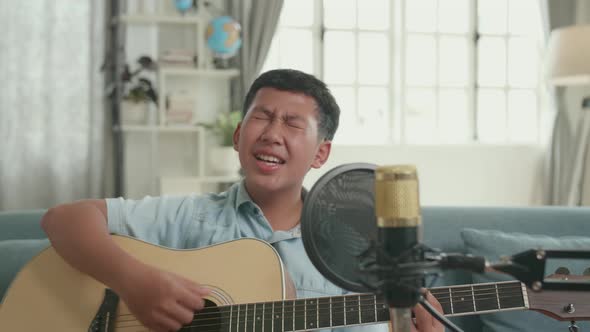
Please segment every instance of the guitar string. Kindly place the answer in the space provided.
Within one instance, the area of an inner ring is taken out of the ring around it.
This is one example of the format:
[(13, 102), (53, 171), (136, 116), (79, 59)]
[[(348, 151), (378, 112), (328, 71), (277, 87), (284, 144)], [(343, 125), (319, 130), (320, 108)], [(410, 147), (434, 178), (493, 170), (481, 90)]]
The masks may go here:
[[(434, 295), (439, 301), (442, 299), (449, 299), (449, 289), (451, 289), (454, 298), (462, 295), (479, 297), (493, 294), (494, 295), (500, 295), (500, 297), (505, 294), (511, 294), (515, 292), (522, 293), (520, 283), (519, 283), (510, 287), (498, 287), (497, 289), (494, 287), (473, 289), (475, 290), (467, 289), (455, 290), (455, 288), (436, 288), (430, 289), (430, 293)], [(363, 293), (359, 294), (354, 294), (338, 296), (326, 297), (310, 298), (306, 299), (286, 300), (264, 302), (246, 303), (218, 306), (215, 308), (228, 308), (232, 306), (243, 305), (250, 305), (266, 303), (285, 303), (295, 301), (299, 301), (298, 305), (302, 301), (329, 299), (331, 298), (333, 303), (340, 303), (339, 299), (342, 299), (343, 303), (347, 297), (352, 298), (357, 298), (360, 296), (362, 301), (368, 297), (370, 301), (373, 301), (374, 294), (368, 293)], [(383, 299), (378, 297), (378, 301)], [(483, 291), (490, 291), (489, 293)]]
[[(497, 296), (482, 298), (476, 298), (468, 297), (460, 301), (455, 295), (452, 301), (442, 301), (438, 299), (440, 304), (443, 305), (453, 302), (454, 306), (460, 306), (466, 304), (472, 306), (473, 301), (498, 300), (502, 301), (517, 300), (522, 300), (523, 298), (521, 294), (518, 294), (510, 296), (503, 296), (497, 297)], [(231, 309), (227, 309), (231, 306), (220, 306), (216, 307), (208, 307), (194, 314), (195, 317), (203, 318), (209, 315), (217, 316), (218, 315), (231, 313)], [(374, 301), (370, 299), (366, 300), (361, 300), (360, 304), (352, 303), (349, 302), (349, 305), (362, 308), (367, 307), (372, 308), (376, 306), (381, 307), (386, 304), (382, 301)], [(294, 309), (291, 311), (295, 314), (309, 311), (305, 309), (306, 305), (302, 303), (294, 305), (287, 304), (288, 310)], [(131, 314), (122, 314), (118, 316), (118, 321), (125, 322), (124, 318), (131, 317), (135, 317)], [(313, 306), (318, 306), (318, 310), (329, 308), (329, 304), (323, 304), (315, 305)], [(332, 302), (332, 306), (343, 304), (338, 308), (344, 308), (344, 301)], [(273, 309), (265, 308), (264, 312), (260, 312), (263, 314), (268, 314)], [(249, 308), (248, 313), (254, 312), (254, 308)], [(240, 311), (244, 310), (245, 309), (240, 309)], [(241, 304), (244, 306), (247, 304)]]
[[(201, 312), (195, 314), (194, 317), (196, 317), (191, 324), (194, 323), (199, 323), (196, 325), (188, 325), (184, 327), (203, 327), (225, 325), (229, 325), (227, 317), (221, 317), (222, 312), (218, 312), (206, 313), (204, 316), (202, 310)], [(350, 312), (354, 312), (354, 318), (360, 312), (362, 318), (362, 311), (367, 309), (372, 309), (375, 307), (374, 303), (372, 302), (369, 304), (364, 304), (358, 305), (359, 309), (351, 311), (347, 311), (346, 314), (350, 314)], [(300, 319), (306, 316), (308, 312), (308, 310), (293, 309), (293, 313), (292, 320)], [(244, 320), (240, 320), (240, 322), (245, 322), (248, 317), (255, 318), (257, 313), (253, 310), (247, 310)], [(116, 323), (140, 322), (136, 319), (128, 320), (121, 320), (117, 317)], [(326, 314), (313, 315), (319, 318), (326, 318), (330, 317), (330, 313), (324, 313)], [(221, 320), (221, 323), (211, 324), (201, 324), (211, 320)], [(136, 327), (142, 325), (134, 325), (122, 326), (122, 324), (119, 324), (118, 328)], [(264, 319), (262, 320), (266, 321), (274, 321), (275, 317)], [(217, 317), (207, 318), (203, 317), (208, 314), (210, 315), (214, 315)], [(342, 310), (342, 318), (346, 312), (343, 311)], [(383, 305), (384, 303), (375, 302), (378, 304)], [(344, 305), (340, 308), (344, 309)], [(284, 317), (280, 320), (284, 321)], [(291, 319), (291, 316), (286, 317)], [(209, 309), (215, 309), (214, 307)], [(226, 310), (225, 313), (229, 313)], [(371, 310), (371, 314), (373, 311)]]
[[(447, 296), (437, 296), (433, 294), (441, 304), (446, 304), (454, 301), (459, 302), (458, 298), (463, 297), (471, 298), (470, 300), (482, 301), (494, 299), (498, 299), (503, 300), (513, 298), (522, 298), (522, 293), (520, 287), (510, 292), (503, 290), (498, 297), (495, 289), (489, 293), (483, 293), (476, 292), (475, 297), (470, 294), (468, 295), (461, 295), (453, 292), (452, 299), (447, 292), (443, 293)], [(248, 303), (228, 305), (205, 308), (197, 313), (203, 315), (209, 314), (207, 311), (215, 310), (215, 312), (210, 314), (225, 313), (230, 313), (232, 306), (237, 307), (238, 305), (247, 306), (245, 305), (252, 306), (255, 304), (271, 304), (274, 302), (258, 302), (254, 303)], [(384, 304), (383, 299), (373, 300), (373, 295), (361, 294), (361, 301), (368, 301), (371, 306), (375, 304), (382, 305)], [(276, 301), (279, 303), (286, 304), (291, 307), (293, 306), (298, 307), (305, 307), (306, 305), (301, 302), (293, 304), (293, 301), (303, 301), (303, 299), (297, 300)], [(346, 302), (345, 298), (341, 300), (332, 298), (332, 305), (337, 304), (342, 304)], [(358, 295), (348, 295), (337, 298), (353, 297), (358, 297)], [(134, 316), (131, 314), (122, 314), (118, 317), (130, 316)], [(316, 299), (330, 299), (330, 297), (324, 297)], [(355, 301), (348, 301), (348, 303), (359, 301), (355, 299)], [(322, 306), (321, 302), (318, 306)], [(368, 296), (372, 297), (367, 299)], [(493, 295), (491, 297), (487, 295)]]

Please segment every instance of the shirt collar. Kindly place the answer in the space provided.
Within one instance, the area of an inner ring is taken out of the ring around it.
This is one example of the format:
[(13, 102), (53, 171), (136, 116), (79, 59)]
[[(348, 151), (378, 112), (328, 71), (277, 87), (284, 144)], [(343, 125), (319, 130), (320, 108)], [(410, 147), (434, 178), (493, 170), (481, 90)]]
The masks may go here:
[[(256, 205), (252, 200), (247, 191), (245, 185), (245, 179), (242, 179), (239, 183), (237, 190), (237, 192), (235, 204), (235, 208), (236, 210), (242, 205), (247, 202), (250, 202), (250, 204)], [(308, 192), (308, 190), (304, 187), (302, 187), (301, 197), (304, 202)]]

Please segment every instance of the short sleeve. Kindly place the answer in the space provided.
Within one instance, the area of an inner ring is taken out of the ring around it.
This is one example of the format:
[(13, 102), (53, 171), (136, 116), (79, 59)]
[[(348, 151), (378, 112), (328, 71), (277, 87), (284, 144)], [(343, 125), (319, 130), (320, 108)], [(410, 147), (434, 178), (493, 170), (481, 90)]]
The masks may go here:
[(184, 248), (188, 240), (186, 235), (195, 233), (191, 228), (198, 213), (196, 205), (197, 196), (172, 196), (152, 197), (148, 196), (140, 200), (130, 200), (121, 198), (107, 199), (108, 221), (108, 226), (111, 233), (130, 236), (152, 243), (172, 248)]

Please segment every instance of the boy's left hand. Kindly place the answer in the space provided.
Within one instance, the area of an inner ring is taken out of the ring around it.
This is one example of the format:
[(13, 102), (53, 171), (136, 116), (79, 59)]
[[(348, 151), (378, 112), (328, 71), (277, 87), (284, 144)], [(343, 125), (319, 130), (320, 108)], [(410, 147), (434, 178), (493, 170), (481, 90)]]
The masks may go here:
[[(444, 332), (444, 326), (425, 309), (419, 304), (412, 309), (414, 313), (415, 317), (414, 323), (412, 327), (412, 332)], [(443, 313), (442, 306), (438, 301), (431, 293), (427, 291), (425, 296), (427, 301), (435, 308), (438, 312)]]

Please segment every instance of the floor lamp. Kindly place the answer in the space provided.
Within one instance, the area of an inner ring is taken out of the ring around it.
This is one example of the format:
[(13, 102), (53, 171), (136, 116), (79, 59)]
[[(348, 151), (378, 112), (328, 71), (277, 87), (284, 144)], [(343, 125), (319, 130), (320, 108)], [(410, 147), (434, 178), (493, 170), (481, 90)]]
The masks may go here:
[[(590, 86), (590, 25), (577, 25), (552, 30), (550, 37), (546, 57), (547, 82), (556, 87), (577, 86)], [(568, 173), (568, 178), (564, 181), (566, 185), (566, 201), (567, 205), (581, 205), (582, 185), (587, 146), (590, 139), (590, 111), (590, 96), (586, 96), (582, 102), (582, 109), (577, 126), (574, 142), (561, 142), (568, 145), (573, 143), (573, 156)], [(553, 172), (553, 176), (560, 176), (559, 172)], [(556, 137), (553, 137), (553, 144), (555, 144)], [(554, 145), (551, 152), (555, 152)], [(554, 188), (559, 190), (562, 188)]]

